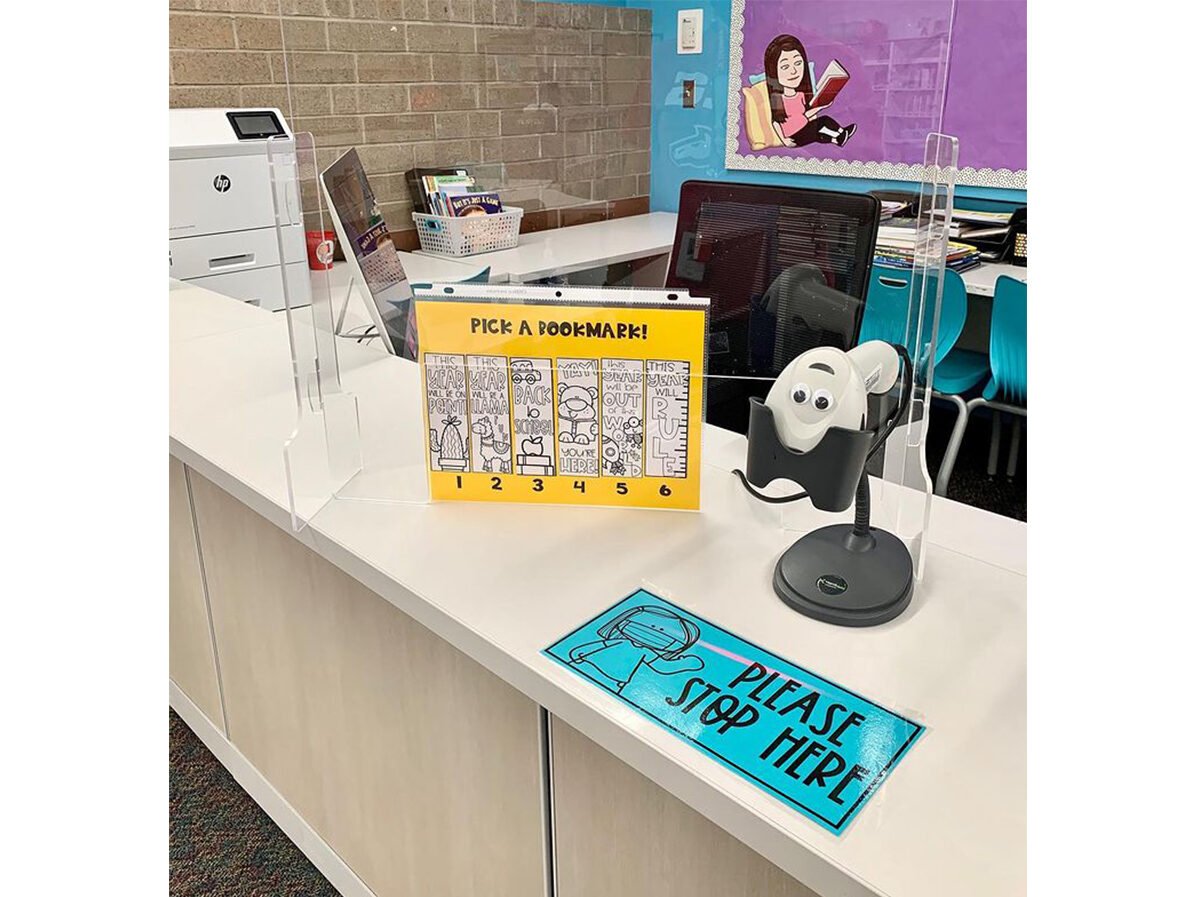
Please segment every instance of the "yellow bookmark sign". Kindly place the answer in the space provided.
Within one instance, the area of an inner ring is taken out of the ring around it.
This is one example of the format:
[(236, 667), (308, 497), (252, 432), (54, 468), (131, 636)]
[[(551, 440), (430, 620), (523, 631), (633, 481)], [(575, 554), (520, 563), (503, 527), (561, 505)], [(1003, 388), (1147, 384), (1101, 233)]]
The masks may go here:
[(416, 302), (431, 497), (436, 500), (496, 501), (687, 509), (698, 509), (706, 315), (705, 306), (658, 303), (600, 304), (442, 300), (425, 298)]

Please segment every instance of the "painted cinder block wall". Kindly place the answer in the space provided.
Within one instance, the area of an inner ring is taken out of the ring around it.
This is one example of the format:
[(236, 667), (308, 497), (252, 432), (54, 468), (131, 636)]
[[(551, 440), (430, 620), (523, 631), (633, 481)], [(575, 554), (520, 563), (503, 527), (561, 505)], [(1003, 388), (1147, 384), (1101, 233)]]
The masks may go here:
[(500, 190), (505, 201), (526, 209), (523, 231), (536, 230), (647, 211), (650, 188), (650, 12), (646, 9), (515, 0), (170, 0), (170, 102), (173, 107), (270, 106), (281, 108), (294, 130), (313, 133), (323, 165), (350, 146), (358, 148), (389, 225), (403, 249), (417, 246), (404, 172), (415, 166), (467, 165), (483, 184)]

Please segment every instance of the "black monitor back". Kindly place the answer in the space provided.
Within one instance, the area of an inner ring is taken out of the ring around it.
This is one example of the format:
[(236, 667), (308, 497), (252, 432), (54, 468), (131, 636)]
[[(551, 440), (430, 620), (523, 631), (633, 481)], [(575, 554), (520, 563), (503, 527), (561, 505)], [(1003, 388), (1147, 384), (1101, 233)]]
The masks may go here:
[(849, 350), (858, 340), (879, 222), (880, 201), (872, 195), (797, 188), (689, 180), (681, 186), (679, 216), (666, 284), (711, 299), (708, 372), (707, 421), (742, 433), (747, 430), (750, 396), (764, 397), (772, 381), (794, 356), (821, 344)]

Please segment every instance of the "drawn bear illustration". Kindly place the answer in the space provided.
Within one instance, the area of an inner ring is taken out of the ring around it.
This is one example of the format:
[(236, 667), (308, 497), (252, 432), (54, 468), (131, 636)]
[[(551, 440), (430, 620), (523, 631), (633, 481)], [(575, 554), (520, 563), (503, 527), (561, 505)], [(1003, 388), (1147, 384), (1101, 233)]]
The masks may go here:
[(561, 443), (589, 444), (593, 442), (596, 431), (598, 388), (559, 384), (558, 391), (559, 404), (558, 409), (561, 420), (569, 423), (569, 429), (563, 428), (560, 433), (559, 439)]

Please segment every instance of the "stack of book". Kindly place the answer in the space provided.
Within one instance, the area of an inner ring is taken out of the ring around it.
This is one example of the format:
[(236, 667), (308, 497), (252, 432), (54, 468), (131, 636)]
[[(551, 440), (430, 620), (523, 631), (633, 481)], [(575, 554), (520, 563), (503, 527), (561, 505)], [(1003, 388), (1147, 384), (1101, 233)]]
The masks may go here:
[[(928, 239), (928, 227), (918, 228), (918, 220), (914, 218), (894, 218), (879, 228), (875, 252), (875, 263), (882, 266), (908, 269), (912, 268), (920, 240)], [(948, 241), (945, 267), (961, 272), (977, 267), (981, 264), (980, 254), (973, 246), (955, 241)]]
[(967, 210), (954, 208), (951, 215), (950, 236), (976, 248), (984, 260), (1000, 260), (1007, 254), (1013, 212)]
[(901, 212), (908, 208), (912, 204), (900, 201), (884, 200), (881, 204), (881, 213), (880, 218), (881, 222), (888, 221), (892, 219)]
[(464, 217), (473, 215), (494, 214), (505, 210), (498, 194), (478, 187), (467, 169), (414, 169), (408, 172), (408, 181), (415, 205), (420, 212), (445, 217)]

